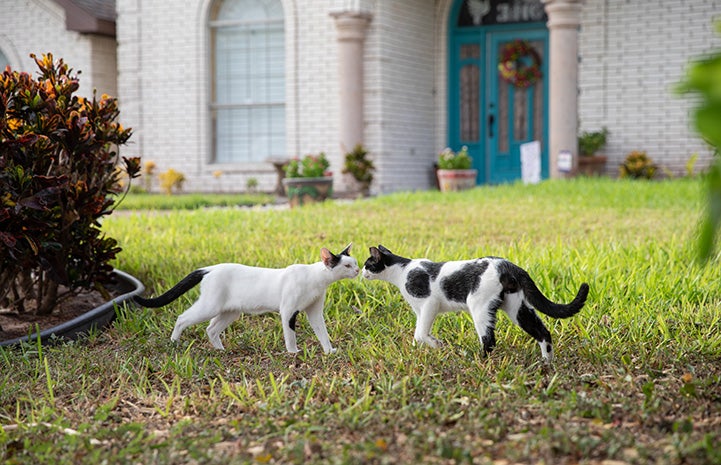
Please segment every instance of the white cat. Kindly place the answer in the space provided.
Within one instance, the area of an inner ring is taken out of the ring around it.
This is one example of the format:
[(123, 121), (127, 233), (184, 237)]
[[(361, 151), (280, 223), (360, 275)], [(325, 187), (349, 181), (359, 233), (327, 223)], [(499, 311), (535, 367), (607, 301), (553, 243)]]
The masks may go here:
[(370, 255), (363, 267), (363, 278), (383, 280), (396, 285), (417, 316), (414, 339), (435, 348), (441, 343), (431, 333), (433, 323), (438, 313), (464, 310), (470, 312), (479, 338), (486, 354), (490, 353), (496, 344), (495, 334), (496, 314), (499, 309), (504, 310), (512, 321), (538, 341), (545, 362), (550, 363), (553, 357), (551, 335), (535, 312), (534, 308), (553, 318), (568, 318), (578, 313), (585, 303), (589, 290), (588, 284), (582, 283), (574, 300), (568, 304), (550, 302), (537, 287), (526, 271), (507, 260), (495, 256), (461, 261), (435, 262), (425, 259), (409, 259), (394, 254), (384, 246), (370, 247)]
[(356, 277), (360, 270), (355, 258), (350, 257), (350, 243), (340, 254), (335, 255), (326, 248), (321, 249), (321, 261), (313, 264), (296, 264), (280, 269), (261, 268), (231, 263), (220, 264), (197, 269), (189, 274), (163, 295), (148, 299), (135, 296), (134, 301), (145, 307), (161, 307), (175, 300), (200, 282), (201, 295), (194, 304), (178, 317), (170, 340), (177, 341), (184, 329), (191, 325), (210, 320), (206, 333), (214, 347), (223, 350), (220, 334), (243, 313), (254, 314), (280, 312), (286, 348), (289, 353), (298, 353), (296, 338), (296, 317), (302, 311), (306, 313), (309, 323), (326, 353), (336, 352), (330, 342), (324, 318), (323, 309), (327, 287), (333, 282), (343, 279)]

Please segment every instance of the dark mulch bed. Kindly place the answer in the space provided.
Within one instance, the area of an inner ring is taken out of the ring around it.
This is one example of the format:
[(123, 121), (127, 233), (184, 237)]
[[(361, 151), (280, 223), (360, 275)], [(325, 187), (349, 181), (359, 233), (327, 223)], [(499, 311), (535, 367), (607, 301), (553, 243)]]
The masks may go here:
[(77, 294), (67, 294), (59, 299), (58, 303), (50, 315), (36, 315), (34, 308), (28, 308), (22, 314), (15, 310), (0, 308), (0, 340), (8, 340), (28, 335), (35, 332), (37, 324), (40, 331), (62, 324), (105, 303), (107, 299), (100, 293), (96, 291), (90, 291)]

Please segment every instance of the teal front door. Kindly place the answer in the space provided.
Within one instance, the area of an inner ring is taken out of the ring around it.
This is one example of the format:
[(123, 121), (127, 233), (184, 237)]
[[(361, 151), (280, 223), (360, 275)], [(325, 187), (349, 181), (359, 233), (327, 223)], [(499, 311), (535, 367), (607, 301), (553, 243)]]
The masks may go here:
[(522, 177), (520, 148), (525, 142), (540, 141), (541, 176), (548, 177), (547, 129), (548, 89), (547, 78), (548, 34), (545, 24), (545, 14), (541, 2), (509, 0), (486, 1), (474, 0), (458, 0), (451, 13), (449, 63), (448, 145), (455, 151), (466, 145), (478, 170), (478, 184), (511, 182)]

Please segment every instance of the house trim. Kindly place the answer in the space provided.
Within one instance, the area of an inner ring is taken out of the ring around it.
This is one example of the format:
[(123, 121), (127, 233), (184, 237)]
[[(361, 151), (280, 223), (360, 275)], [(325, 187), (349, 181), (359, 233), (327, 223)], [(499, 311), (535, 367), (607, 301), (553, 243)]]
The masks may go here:
[(67, 30), (81, 33), (94, 34), (116, 38), (116, 29), (115, 18), (101, 17), (94, 12), (86, 10), (71, 0), (54, 0), (65, 10), (66, 26)]

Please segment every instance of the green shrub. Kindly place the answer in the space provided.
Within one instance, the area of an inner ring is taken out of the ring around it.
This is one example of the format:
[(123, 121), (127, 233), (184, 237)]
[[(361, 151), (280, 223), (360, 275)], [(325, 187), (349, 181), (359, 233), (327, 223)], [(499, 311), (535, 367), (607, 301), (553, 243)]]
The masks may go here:
[(471, 169), (472, 164), (472, 160), (469, 155), (467, 146), (463, 146), (458, 152), (454, 152), (449, 148), (444, 149), (439, 155), (438, 162), (438, 168), (446, 170)]
[(27, 73), (5, 70), (0, 80), (0, 225), (0, 302), (22, 311), (33, 297), (37, 314), (50, 313), (55, 305), (59, 285), (65, 285), (72, 291), (101, 285), (110, 281), (113, 267), (109, 264), (120, 250), (115, 240), (104, 235), (100, 229), (100, 218), (112, 212), (126, 174), (129, 180), (139, 175), (139, 158), (122, 158), (125, 172), (117, 169), (119, 160), (118, 147), (126, 143), (132, 133), (116, 121), (119, 114), (116, 100), (106, 96), (90, 100), (74, 95), (78, 88), (78, 79), (61, 59), (54, 63), (51, 53), (39, 58), (31, 54), (40, 69), (36, 80)]
[(287, 178), (297, 178), (301, 177), (310, 178), (329, 176), (328, 169), (330, 165), (324, 152), (322, 152), (317, 155), (307, 154), (302, 159), (296, 158), (291, 159), (284, 167)]
[(373, 173), (375, 169), (373, 162), (367, 158), (368, 152), (362, 144), (357, 144), (352, 151), (346, 153), (343, 171), (344, 174), (349, 174), (365, 188), (368, 188), (372, 182), (373, 178)]
[(643, 179), (651, 179), (656, 175), (657, 167), (645, 151), (631, 151), (628, 155), (620, 167), (620, 177), (624, 178)]
[(583, 156), (592, 156), (606, 145), (608, 130), (604, 127), (601, 131), (583, 132), (578, 139), (579, 153)]

